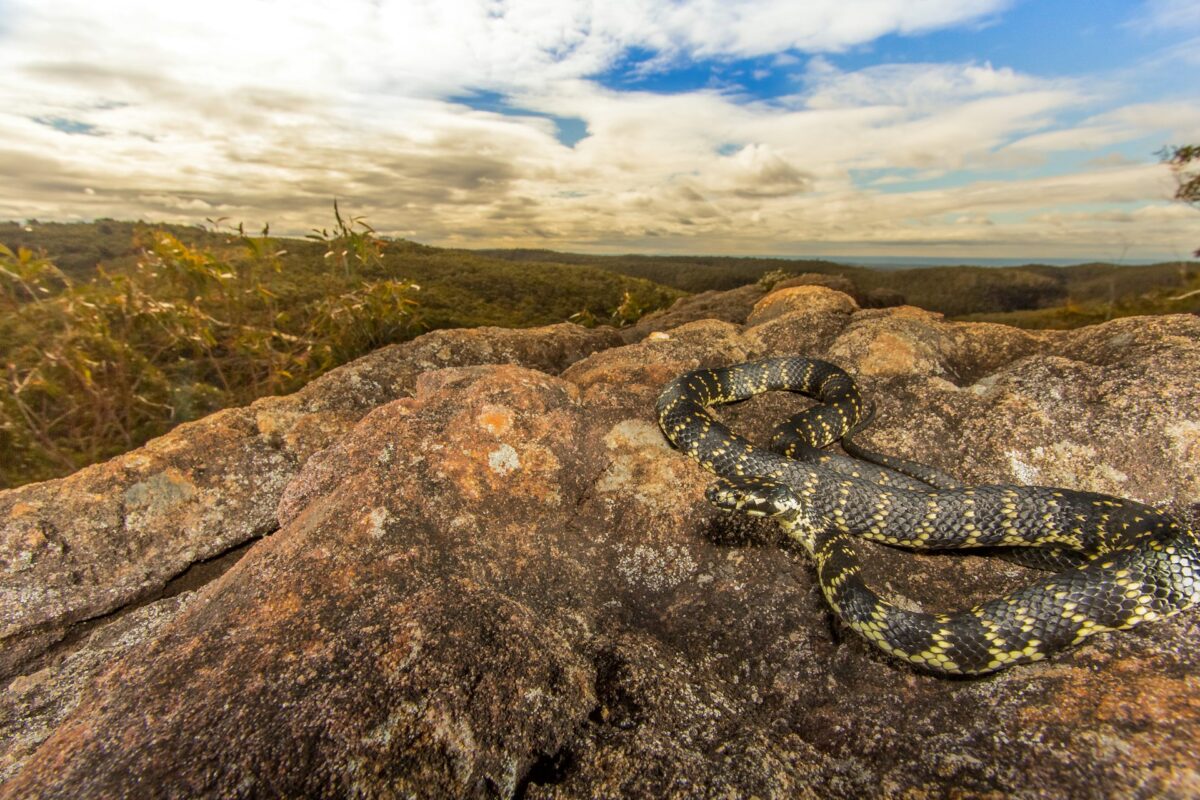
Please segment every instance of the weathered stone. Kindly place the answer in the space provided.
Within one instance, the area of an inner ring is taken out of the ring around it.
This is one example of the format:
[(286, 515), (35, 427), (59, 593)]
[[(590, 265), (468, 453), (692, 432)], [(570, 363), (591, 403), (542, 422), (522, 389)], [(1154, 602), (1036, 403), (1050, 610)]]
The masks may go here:
[(14, 674), (64, 636), (73, 623), (98, 616), (155, 592), (187, 567), (275, 529), (275, 509), (285, 486), (311, 454), (334, 442), (371, 408), (410, 393), (419, 374), (447, 366), (512, 362), (555, 373), (591, 352), (621, 342), (613, 328), (590, 330), (567, 324), (531, 330), (483, 329), (433, 332), (408, 343), (387, 347), (327, 374), (293, 395), (261, 399), (247, 408), (226, 410), (178, 428), (133, 452), (61, 479), (0, 492), (0, 678)]
[[(862, 443), (938, 466), (972, 483), (1026, 481), (1111, 492), (1167, 506), (1197, 522), (1200, 477), (1200, 320), (1184, 316), (1122, 320), (1078, 331), (1029, 334), (1000, 326), (952, 323), (918, 309), (856, 310), (849, 297), (811, 286), (766, 298), (748, 325), (710, 320), (672, 326), (629, 345), (598, 350), (562, 371), (512, 366), (422, 367), (403, 393), (386, 388), (409, 378), (379, 380), (376, 406), (297, 468), (276, 498), (279, 529), (137, 644), (94, 669), (91, 681), (70, 677), (73, 713), (45, 716), (46, 741), (0, 790), (0, 797), (110, 797), (145, 792), (176, 796), (862, 797), (1196, 796), (1200, 782), (1193, 751), (1200, 734), (1200, 653), (1195, 646), (1196, 612), (1094, 639), (1049, 660), (976, 680), (947, 680), (921, 674), (873, 649), (830, 616), (803, 551), (787, 543), (773, 524), (718, 512), (702, 498), (711, 476), (665, 444), (653, 416), (654, 400), (666, 381), (688, 369), (791, 351), (836, 360), (856, 375), (880, 413)], [(946, 611), (1020, 587), (1036, 573), (975, 555), (920, 556), (863, 543), (865, 580), (896, 601)], [(730, 424), (758, 440), (805, 399), (779, 392), (720, 410)], [(192, 502), (187, 486), (165, 469), (163, 477), (117, 485), (140, 508)], [(327, 378), (321, 395), (350, 395), (359, 366)], [(34, 676), (8, 689), (27, 698)]]
[(134, 646), (149, 638), (179, 613), (192, 594), (185, 594), (161, 600), (136, 609), (91, 634), (82, 646), (58, 662), (14, 679), (0, 699), (0, 783), (12, 777), (35, 750), (77, 706), (85, 689), (96, 676)]

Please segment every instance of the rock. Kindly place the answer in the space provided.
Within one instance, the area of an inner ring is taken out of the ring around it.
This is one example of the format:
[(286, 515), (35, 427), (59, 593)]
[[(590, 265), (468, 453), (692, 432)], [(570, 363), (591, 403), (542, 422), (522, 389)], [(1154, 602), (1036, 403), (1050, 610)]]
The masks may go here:
[(864, 291), (859, 288), (852, 279), (841, 275), (816, 273), (804, 273), (773, 284), (772, 291), (793, 287), (814, 285), (826, 287), (850, 296), (859, 307), (866, 308), (888, 308), (906, 304), (906, 297), (900, 292), (890, 288), (873, 287)]
[(384, 348), (323, 376), (293, 395), (261, 399), (248, 407), (223, 411), (180, 427), (133, 452), (60, 479), (0, 492), (0, 677), (10, 676), (42, 654), (76, 622), (96, 617), (155, 592), (188, 567), (276, 529), (275, 511), (281, 492), (307, 458), (343, 435), (371, 407), (410, 394), (419, 373), (445, 366), (488, 363), (518, 363), (554, 373), (595, 350), (619, 343), (618, 334), (608, 327), (591, 331), (567, 324), (531, 330), (482, 329), (433, 332), (408, 343)]
[(58, 662), (14, 679), (0, 698), (0, 742), (4, 742), (4, 752), (0, 759), (0, 783), (15, 775), (24, 762), (77, 706), (84, 690), (96, 675), (134, 646), (144, 641), (177, 615), (192, 595), (190, 593), (161, 600), (136, 609), (91, 634), (82, 646)]
[[(292, 407), (275, 398), (236, 414), (270, 410), (279, 442), (313, 413), (341, 420), (325, 446), (295, 457), (284, 487), (272, 491), (279, 527), (126, 647), (104, 651), (99, 628), (88, 647), (12, 684), (0, 709), (0, 733), (8, 735), (14, 713), (29, 716), (6, 764), (25, 763), (1, 788), (0, 797), (115, 797), (153, 790), (165, 796), (490, 796), (513, 797), (774, 796), (1196, 796), (1200, 786), (1193, 750), (1200, 733), (1200, 653), (1194, 645), (1197, 611), (1095, 639), (1049, 660), (980, 679), (948, 680), (919, 673), (875, 650), (830, 617), (806, 557), (770, 523), (718, 512), (703, 499), (710, 476), (665, 443), (654, 422), (653, 403), (665, 382), (691, 368), (794, 352), (835, 360), (854, 373), (880, 411), (863, 444), (932, 464), (971, 482), (1033, 482), (1112, 492), (1161, 505), (1200, 523), (1200, 321), (1191, 315), (1120, 320), (1076, 331), (1028, 333), (997, 325), (953, 323), (910, 306), (868, 311), (829, 288), (806, 285), (756, 299), (740, 320), (674, 321), (628, 346), (575, 329), (522, 333), (530, 363), (481, 363), (486, 348), (519, 362), (500, 332), (449, 332), (404, 351), (379, 352), (326, 377)], [(864, 543), (866, 580), (897, 601), (948, 611), (1012, 590), (1036, 573), (975, 555), (918, 556)], [(95, 487), (93, 503), (132, 493), (147, 523), (209, 490), (175, 461), (135, 481)], [(805, 400), (780, 392), (721, 409), (725, 420), (758, 440)], [(61, 680), (68, 701), (45, 713), (29, 698)]]
[(852, 279), (841, 275), (816, 273), (802, 273), (775, 283), (771, 288), (773, 293), (782, 289), (803, 286), (822, 286), (849, 296), (861, 306), (863, 297)]
[(849, 295), (812, 284), (774, 290), (756, 303), (746, 321), (752, 328), (776, 318), (795, 311), (806, 314), (821, 315), (832, 313), (850, 314), (859, 307)]

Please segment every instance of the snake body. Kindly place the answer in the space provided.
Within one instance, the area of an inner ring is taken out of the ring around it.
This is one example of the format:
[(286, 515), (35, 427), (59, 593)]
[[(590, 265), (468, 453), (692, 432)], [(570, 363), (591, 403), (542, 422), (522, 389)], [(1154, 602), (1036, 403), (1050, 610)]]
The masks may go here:
[[(811, 359), (787, 357), (690, 372), (669, 383), (657, 401), (658, 422), (669, 441), (719, 477), (707, 496), (717, 507), (773, 518), (814, 558), (821, 591), (838, 616), (873, 645), (928, 672), (950, 675), (978, 675), (1041, 659), (1101, 631), (1123, 629), (1180, 612), (1200, 602), (1200, 544), (1195, 533), (1166, 514), (1143, 504), (1103, 494), (1049, 487), (1002, 485), (963, 487), (941, 473), (911, 462), (880, 456), (874, 464), (821, 450), (858, 429), (866, 419), (863, 401), (851, 377), (833, 364)], [(1076, 564), (1005, 596), (950, 615), (904, 610), (878, 596), (863, 581), (856, 551), (857, 537), (917, 550), (992, 547), (1042, 549), (1052, 563)], [(820, 402), (777, 428), (769, 450), (755, 445), (727, 428), (710, 413), (709, 406), (734, 402), (771, 390), (786, 390), (809, 395)], [(1065, 562), (1052, 556), (1065, 550)]]

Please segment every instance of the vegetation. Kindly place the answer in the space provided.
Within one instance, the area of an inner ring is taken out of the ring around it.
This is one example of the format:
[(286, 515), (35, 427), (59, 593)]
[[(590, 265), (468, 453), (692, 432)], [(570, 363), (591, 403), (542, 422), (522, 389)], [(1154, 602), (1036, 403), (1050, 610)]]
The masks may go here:
[(1060, 306), (1038, 309), (1019, 310), (999, 313), (979, 313), (960, 316), (961, 320), (995, 322), (1030, 329), (1070, 329), (1103, 322), (1121, 317), (1181, 313), (1200, 314), (1200, 291), (1186, 288), (1200, 283), (1200, 273), (1193, 270), (1191, 280), (1173, 288), (1161, 288), (1144, 293), (1121, 297), (1114, 301), (1081, 302), (1070, 300)]
[(568, 253), (545, 250), (479, 250), (480, 255), (525, 263), (553, 263), (589, 266), (644, 279), (691, 293), (714, 290), (726, 290), (757, 282), (763, 275), (775, 271), (783, 271), (789, 274), (812, 273), (857, 275), (873, 272), (865, 268), (847, 266), (833, 262), (815, 260), (787, 261), (781, 259), (716, 257), (623, 255), (619, 256), (604, 256)]
[[(1169, 165), (1176, 177), (1177, 183), (1177, 190), (1174, 199), (1194, 205), (1200, 204), (1200, 145), (1187, 145), (1183, 146), (1169, 146), (1162, 151), (1163, 162)], [(1200, 257), (1200, 249), (1194, 254)]]
[(123, 222), (110, 219), (99, 219), (90, 224), (64, 223), (42, 223), (32, 219), (25, 223), (0, 222), (0, 241), (14, 251), (23, 247), (35, 252), (44, 251), (61, 271), (73, 279), (87, 280), (95, 275), (97, 265), (119, 260), (129, 263), (137, 251), (135, 242), (144, 240), (152, 230), (162, 230), (190, 242), (201, 245), (214, 245), (222, 243), (226, 237), (210, 234), (198, 228), (165, 224), (149, 226), (144, 223)]
[(532, 264), (562, 263), (597, 267), (642, 278), (690, 292), (726, 289), (757, 282), (767, 285), (799, 273), (836, 274), (850, 279), (863, 294), (877, 289), (900, 293), (908, 303), (956, 317), (1064, 307), (1071, 304), (1107, 308), (1098, 312), (1102, 320), (1105, 314), (1116, 315), (1133, 299), (1148, 293), (1174, 292), (1200, 275), (1200, 265), (1193, 263), (1167, 263), (1145, 266), (1122, 266), (1110, 264), (1090, 264), (1062, 267), (1034, 264), (1017, 267), (992, 268), (965, 266), (878, 270), (820, 260), (791, 260), (756, 258), (622, 256), (594, 256), (535, 250), (488, 251), (487, 256)]
[[(0, 224), (0, 320), (0, 488), (57, 476), (132, 448), (180, 423), (263, 395), (290, 392), (325, 371), (384, 344), (402, 341), (431, 328), (491, 325), (518, 327), (560, 322), (578, 314), (593, 322), (626, 323), (677, 298), (683, 292), (595, 269), (550, 264), (533, 266), (378, 238), (366, 222), (335, 209), (335, 227), (312, 232), (307, 241), (272, 238), (267, 227), (257, 237), (214, 219), (211, 230), (102, 220), (92, 224)], [(85, 268), (83, 258), (103, 257)]]

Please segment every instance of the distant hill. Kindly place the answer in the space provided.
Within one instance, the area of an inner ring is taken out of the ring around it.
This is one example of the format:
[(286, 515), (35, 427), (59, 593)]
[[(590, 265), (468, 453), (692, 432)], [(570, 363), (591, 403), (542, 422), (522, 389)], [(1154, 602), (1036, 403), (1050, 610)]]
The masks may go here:
[[(813, 273), (846, 276), (864, 293), (877, 288), (899, 293), (908, 303), (953, 316), (992, 314), (1053, 308), (1069, 304), (1120, 304), (1150, 292), (1184, 286), (1200, 275), (1200, 262), (1177, 262), (1132, 266), (1098, 262), (1066, 266), (1036, 264), (1003, 267), (949, 266), (882, 269), (815, 259), (703, 256), (594, 255), (535, 249), (480, 250), (442, 249), (399, 240), (386, 253), (387, 271), (418, 282), (427, 291), (422, 300), (430, 327), (458, 327), (465, 315), (481, 323), (518, 326), (560, 320), (583, 309), (602, 315), (619, 303), (626, 287), (650, 292), (648, 284), (623, 284), (601, 273), (627, 276), (689, 293), (736, 288), (777, 272), (792, 274)], [(214, 247), (227, 243), (228, 235), (188, 226), (157, 225), (101, 219), (93, 223), (0, 223), (0, 243), (43, 250), (70, 277), (88, 279), (98, 263), (126, 266), (137, 259), (139, 237), (153, 230), (167, 230), (192, 245)], [(305, 263), (300, 272), (322, 273), (320, 244), (301, 239), (280, 239), (289, 251), (285, 264)], [(535, 292), (541, 303), (530, 302)]]
[(820, 260), (794, 260), (746, 257), (697, 256), (664, 256), (628, 255), (604, 256), (531, 249), (487, 250), (473, 251), (491, 257), (526, 263), (559, 263), (585, 265), (642, 278), (693, 293), (712, 290), (727, 290), (758, 281), (763, 275), (779, 270), (797, 273), (815, 273), (844, 275), (851, 278), (873, 270)]
[[(1155, 291), (1185, 286), (1200, 275), (1200, 262), (1175, 262), (1136, 266), (1096, 263), (1065, 266), (1034, 264), (1007, 267), (941, 266), (923, 268), (879, 269), (815, 259), (616, 255), (608, 256), (575, 254), (544, 250), (492, 250), (476, 251), (491, 257), (526, 263), (558, 263), (584, 265), (638, 277), (690, 292), (727, 289), (757, 281), (773, 272), (830, 274), (847, 277), (864, 293), (876, 288), (900, 293), (908, 303), (953, 316), (988, 314), (1049, 308), (1066, 304), (1121, 303)], [(1191, 311), (1191, 307), (1179, 307), (1179, 311)]]

